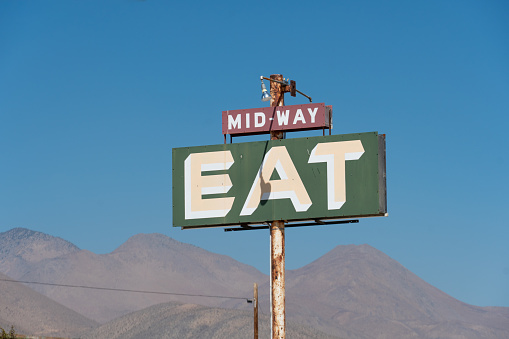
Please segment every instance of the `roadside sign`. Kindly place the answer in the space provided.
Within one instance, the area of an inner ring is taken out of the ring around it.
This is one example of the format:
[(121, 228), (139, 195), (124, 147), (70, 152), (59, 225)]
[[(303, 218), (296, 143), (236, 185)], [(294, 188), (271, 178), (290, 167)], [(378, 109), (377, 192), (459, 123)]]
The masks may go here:
[(323, 103), (314, 103), (310, 104), (284, 106), (222, 111), (222, 131), (224, 135), (229, 134), (234, 136), (243, 135), (269, 133), (272, 131), (288, 131), (303, 130), (328, 129), (332, 127), (332, 106), (327, 106)]
[(177, 227), (212, 227), (245, 224), (258, 224), (273, 220), (298, 221), (355, 218), (386, 215), (385, 144), (385, 135), (370, 132), (363, 133), (216, 145), (177, 148), (173, 148), (173, 225)]

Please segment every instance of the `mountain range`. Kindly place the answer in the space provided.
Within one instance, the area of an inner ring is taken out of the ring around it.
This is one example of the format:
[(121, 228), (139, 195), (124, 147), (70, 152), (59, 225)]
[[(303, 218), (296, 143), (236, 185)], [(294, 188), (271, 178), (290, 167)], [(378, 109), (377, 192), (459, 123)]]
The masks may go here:
[(20, 283), (8, 281), (12, 278), (0, 273), (0, 327), (8, 331), (12, 325), (18, 333), (27, 333), (40, 336), (73, 336), (81, 333), (88, 332), (97, 327), (99, 324), (39, 293)]
[[(8, 250), (0, 252), (0, 268), (9, 266), (9, 262), (16, 262), (16, 267), (7, 272), (12, 278), (25, 281), (41, 281), (56, 284), (92, 286), (117, 289), (172, 292), (180, 294), (246, 297), (252, 296), (253, 282), (264, 281), (267, 277), (252, 267), (238, 262), (229, 257), (211, 253), (192, 245), (181, 243), (170, 238), (159, 234), (139, 234), (132, 237), (111, 253), (98, 255), (86, 250), (79, 250), (71, 244), (63, 246), (60, 239), (56, 238), (54, 247), (44, 234), (34, 232), (30, 233), (22, 229), (15, 229), (5, 233), (7, 239), (21, 238), (12, 234), (22, 233), (28, 236), (25, 241), (19, 240), (9, 245), (9, 241), (3, 240), (4, 236), (0, 233), (0, 247)], [(35, 290), (101, 324), (125, 314), (165, 301), (176, 301), (220, 307), (226, 298), (208, 298), (177, 295), (165, 295), (68, 288), (34, 285)], [(40, 257), (29, 255), (32, 241), (36, 250), (43, 251)], [(59, 250), (63, 253), (59, 256), (52, 256)], [(244, 300), (245, 310), (249, 307)]]
[[(268, 315), (269, 297), (269, 278), (254, 268), (236, 261), (230, 257), (209, 252), (192, 245), (182, 243), (160, 234), (139, 234), (132, 237), (113, 252), (99, 255), (78, 248), (65, 240), (25, 229), (17, 228), (0, 234), (0, 271), (17, 280), (144, 291), (157, 291), (175, 293), (164, 295), (39, 285), (30, 285), (34, 290), (95, 322), (104, 323), (96, 331), (118, 328), (127, 317), (135, 324), (134, 318), (146, 319), (145, 326), (165, 313), (168, 318), (188, 319), (189, 326), (199, 321), (197, 316), (185, 318), (180, 312), (194, 311), (208, 316), (215, 325), (232, 319), (241, 319), (244, 313), (246, 326), (252, 306), (242, 299), (252, 296), (253, 281), (259, 283), (260, 307)], [(337, 247), (317, 260), (301, 268), (286, 271), (286, 312), (288, 321), (312, 327), (328, 335), (346, 338), (509, 338), (509, 308), (497, 307), (480, 307), (466, 304), (431, 286), (385, 254), (368, 245), (347, 245)], [(190, 295), (204, 295), (216, 297), (199, 297)], [(185, 306), (185, 304), (198, 304), (203, 306)], [(222, 296), (241, 299), (218, 298)]]
[[(121, 317), (106, 324), (85, 335), (82, 339), (97, 339), (101, 338), (118, 339), (163, 338), (168, 339), (197, 338), (220, 339), (226, 338), (247, 339), (253, 338), (253, 311), (206, 307), (201, 305), (183, 304), (176, 302), (170, 302), (155, 305)], [(295, 321), (287, 321), (286, 334), (288, 338), (297, 339), (340, 339), (335, 336), (328, 335), (318, 330)], [(270, 316), (266, 314), (259, 314), (259, 338), (270, 338)]]

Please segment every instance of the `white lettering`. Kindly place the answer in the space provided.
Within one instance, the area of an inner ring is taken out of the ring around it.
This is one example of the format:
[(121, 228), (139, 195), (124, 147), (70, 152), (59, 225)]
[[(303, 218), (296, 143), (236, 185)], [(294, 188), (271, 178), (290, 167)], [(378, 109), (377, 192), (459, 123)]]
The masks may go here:
[(302, 121), (303, 124), (307, 123), (306, 122), (303, 114), (301, 109), (298, 109), (295, 116), (293, 123), (294, 125), (298, 122), (296, 121)]
[[(285, 146), (278, 146), (270, 149), (265, 155), (261, 166), (255, 178), (240, 215), (251, 215), (258, 207), (261, 200), (289, 199), (297, 212), (307, 211), (312, 203), (305, 187)], [(269, 180), (274, 170), (276, 170), (280, 178), (279, 180)]]
[(324, 143), (317, 144), (310, 154), (308, 163), (314, 163), (327, 162), (327, 188), (328, 210), (340, 209), (346, 201), (346, 185), (345, 162), (348, 160), (358, 160), (364, 152), (363, 144), (360, 140)]
[(318, 108), (319, 107), (315, 107), (313, 111), (311, 108), (307, 108), (311, 118), (311, 123), (315, 123), (315, 118)]
[(255, 122), (254, 120), (255, 127), (263, 127), (265, 124), (265, 114), (262, 112), (257, 112), (253, 114), (255, 115)]
[(228, 116), (228, 130), (230, 130), (236, 128), (241, 128), (241, 114), (237, 114), (237, 115), (234, 120), (233, 116), (229, 115)]
[(283, 111), (279, 111), (278, 109), (277, 113), (278, 125), (280, 126), (284, 125), (288, 125), (289, 113), (290, 112), (289, 110)]
[(246, 113), (246, 128), (250, 128), (250, 119), (249, 121), (250, 117), (250, 114), (248, 113)]
[(223, 194), (228, 192), (233, 185), (228, 174), (206, 175), (202, 177), (202, 172), (222, 170), (228, 170), (234, 162), (234, 160), (230, 151), (216, 151), (218, 152), (194, 153), (189, 155), (184, 162), (184, 189), (185, 219), (194, 219), (218, 217), (225, 217), (231, 209), (235, 198), (233, 197), (203, 199), (203, 195), (218, 194)]

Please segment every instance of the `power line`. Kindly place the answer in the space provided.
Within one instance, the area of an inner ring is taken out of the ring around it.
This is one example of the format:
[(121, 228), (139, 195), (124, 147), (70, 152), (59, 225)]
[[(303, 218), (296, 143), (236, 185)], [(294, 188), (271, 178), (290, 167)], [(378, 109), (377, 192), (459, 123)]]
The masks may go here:
[(205, 295), (201, 294), (193, 294), (179, 293), (167, 292), (147, 291), (139, 290), (123, 289), (100, 287), (73, 285), (62, 284), (48, 283), (28, 281), (21, 281), (9, 279), (4, 279), (0, 278), (0, 281), (9, 282), (21, 283), (28, 284), (34, 284), (51, 286), (64, 287), (77, 288), (90, 289), (101, 290), (114, 291), (136, 293), (154, 294), (165, 295), (192, 296), (195, 297), (221, 298), (228, 299), (235, 299), (250, 300), (250, 298), (230, 296)]

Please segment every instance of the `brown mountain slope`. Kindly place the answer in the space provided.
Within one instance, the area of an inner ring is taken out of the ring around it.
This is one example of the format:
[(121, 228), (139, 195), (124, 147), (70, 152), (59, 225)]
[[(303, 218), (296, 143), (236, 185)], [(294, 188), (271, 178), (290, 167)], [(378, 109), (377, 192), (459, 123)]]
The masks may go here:
[(5, 232), (0, 233), (0, 272), (17, 279), (31, 270), (33, 266), (42, 260), (54, 258), (61, 256), (61, 255), (79, 251), (79, 248), (65, 240), (42, 233), (22, 228), (15, 228)]
[(300, 320), (328, 333), (350, 338), (509, 338), (509, 308), (491, 308), (472, 306), (459, 301), (430, 285), (406, 269), (396, 261), (379, 251), (367, 245), (349, 245), (337, 247), (311, 264), (296, 270), (288, 271), (286, 287), (287, 295), (287, 314), (291, 318)]
[[(350, 338), (509, 338), (509, 308), (477, 307), (460, 302), (428, 284), (407, 270), (397, 262), (381, 252), (367, 245), (355, 246), (339, 246), (314, 262), (299, 269), (286, 271), (286, 298), (288, 319), (294, 319), (333, 335)], [(269, 293), (268, 277), (249, 266), (241, 264), (228, 257), (211, 253), (191, 245), (184, 244), (162, 235), (154, 234), (141, 234), (133, 237), (111, 254), (97, 255), (87, 251), (79, 251), (41, 260), (22, 279), (76, 285), (82, 285), (195, 294), (234, 296), (249, 298), (252, 294), (252, 282), (258, 282), (260, 286), (260, 306), (268, 313)], [(243, 300), (173, 296), (51, 287), (41, 287), (40, 291), (71, 308), (103, 322), (148, 306), (172, 300), (195, 304), (246, 309), (251, 307)]]
[[(92, 286), (134, 290), (173, 292), (181, 294), (251, 297), (253, 282), (262, 281), (267, 277), (252, 267), (238, 262), (229, 257), (208, 252), (195, 246), (181, 243), (161, 234), (139, 234), (131, 238), (112, 253), (102, 255), (98, 255), (85, 250), (69, 253), (56, 258), (44, 260), (19, 280), (40, 281), (62, 284)], [(64, 305), (90, 318), (103, 323), (122, 315), (162, 302), (175, 300), (212, 306), (218, 306), (226, 300), (222, 298), (208, 298), (177, 295), (162, 295), (63, 288), (51, 286), (36, 286), (36, 290)]]
[(29, 335), (48, 336), (76, 336), (85, 331), (89, 331), (99, 325), (97, 323), (67, 308), (27, 287), (20, 283), (14, 282), (6, 282), (12, 278), (0, 273), (0, 326), (7, 330), (13, 325), (18, 333)]
[[(157, 305), (129, 314), (114, 320), (100, 327), (83, 337), (83, 339), (100, 339), (104, 338), (117, 339), (158, 338), (165, 339), (202, 338), (219, 339), (229, 338), (244, 339), (253, 338), (253, 311), (212, 308), (196, 305), (172, 302)], [(289, 321), (287, 325), (287, 337), (295, 339), (330, 339), (337, 338), (323, 333), (313, 328)], [(270, 316), (261, 314), (259, 318), (259, 338), (270, 338)]]
[(13, 323), (1, 318), (0, 319), (0, 328), (4, 329), (8, 334), (12, 326), (13, 326), (15, 330), (16, 333), (31, 333), (28, 331), (19, 325), (19, 324), (15, 326)]

